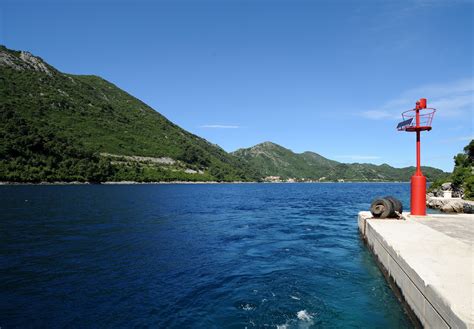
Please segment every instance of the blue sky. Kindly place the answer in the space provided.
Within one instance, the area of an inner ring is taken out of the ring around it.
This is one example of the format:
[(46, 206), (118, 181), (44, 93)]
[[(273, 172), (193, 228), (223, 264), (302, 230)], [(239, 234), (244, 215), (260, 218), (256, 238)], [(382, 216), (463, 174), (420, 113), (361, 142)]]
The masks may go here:
[(272, 141), (298, 152), (310, 150), (342, 162), (387, 163), (397, 167), (413, 165), (415, 161), (415, 135), (394, 130), (402, 111), (412, 108), (419, 97), (428, 98), (428, 105), (438, 109), (431, 132), (422, 134), (422, 164), (452, 170), (452, 158), (473, 136), (474, 82), (473, 43), (474, 2), (450, 0), (384, 1), (271, 1), (267, 0), (239, 1), (226, 0), (218, 1), (41, 1), (3, 0), (0, 4), (0, 42), (10, 48), (31, 51), (62, 71), (70, 73), (99, 75), (139, 98), (180, 126), (230, 151), (265, 141)]

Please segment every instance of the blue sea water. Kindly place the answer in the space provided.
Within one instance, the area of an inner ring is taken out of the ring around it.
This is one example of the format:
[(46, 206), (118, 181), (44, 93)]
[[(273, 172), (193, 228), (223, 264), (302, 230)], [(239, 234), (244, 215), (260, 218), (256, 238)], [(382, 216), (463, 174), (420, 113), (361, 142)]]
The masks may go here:
[(409, 185), (401, 183), (338, 183), (332, 184), (220, 184), (198, 185), (94, 185), (72, 186), (0, 186), (0, 328), (46, 327), (112, 328), (406, 328), (413, 326), (387, 284), (371, 255), (360, 239), (357, 228), (357, 211), (368, 209), (372, 199), (378, 196), (395, 195), (408, 207)]

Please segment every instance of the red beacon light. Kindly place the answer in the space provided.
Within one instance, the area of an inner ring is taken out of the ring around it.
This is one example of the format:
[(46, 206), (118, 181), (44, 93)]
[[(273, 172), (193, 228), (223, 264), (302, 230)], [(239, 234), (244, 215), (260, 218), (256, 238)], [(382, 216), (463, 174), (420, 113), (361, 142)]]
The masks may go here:
[(403, 121), (397, 125), (397, 131), (416, 132), (416, 171), (411, 178), (411, 214), (418, 216), (426, 216), (426, 177), (422, 175), (420, 160), (420, 131), (429, 131), (432, 129), (431, 125), (433, 117), (436, 111), (434, 108), (427, 108), (427, 101), (425, 98), (421, 98), (416, 104), (416, 108), (403, 112), (402, 115)]

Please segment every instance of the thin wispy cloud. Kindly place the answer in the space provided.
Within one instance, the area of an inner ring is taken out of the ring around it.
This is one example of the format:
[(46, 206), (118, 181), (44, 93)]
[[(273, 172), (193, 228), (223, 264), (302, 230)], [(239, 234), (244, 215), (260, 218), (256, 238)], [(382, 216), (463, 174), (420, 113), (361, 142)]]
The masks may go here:
[(213, 124), (208, 124), (204, 125), (201, 125), (200, 128), (218, 129), (237, 129), (241, 127), (237, 125), (231, 125)]
[(413, 108), (417, 99), (424, 97), (428, 99), (428, 107), (432, 107), (438, 109), (437, 116), (450, 117), (456, 117), (465, 114), (472, 114), (474, 107), (474, 78), (468, 78), (444, 84), (436, 84), (421, 86), (404, 92), (398, 97), (387, 102), (378, 108), (365, 111), (360, 113), (360, 115), (373, 120), (390, 119), (400, 118), (400, 113)]
[(371, 111), (366, 111), (361, 113), (361, 115), (367, 118), (375, 120), (386, 119), (392, 119), (399, 118), (400, 116), (400, 114), (394, 115), (394, 113), (390, 113), (389, 111), (383, 110), (369, 110)]
[(453, 138), (445, 139), (444, 139), (440, 141), (444, 143), (461, 142), (471, 142), (469, 141), (474, 140), (474, 135), (470, 135), (472, 136), (462, 136)]
[(374, 160), (382, 158), (380, 156), (368, 155), (337, 155), (339, 156), (335, 156), (335, 158), (346, 159), (357, 161), (364, 160)]

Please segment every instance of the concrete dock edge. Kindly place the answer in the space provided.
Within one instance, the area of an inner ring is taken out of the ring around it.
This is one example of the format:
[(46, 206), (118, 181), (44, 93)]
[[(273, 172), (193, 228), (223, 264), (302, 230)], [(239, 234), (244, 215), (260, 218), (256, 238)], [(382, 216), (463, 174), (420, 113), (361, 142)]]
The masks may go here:
[[(370, 212), (360, 212), (358, 218), (358, 227), (362, 236), (382, 267), (397, 286), (407, 304), (424, 327), (431, 328), (474, 328), (474, 282), (473, 278), (474, 264), (473, 246), (471, 238), (474, 233), (474, 216), (449, 218), (445, 220), (449, 235), (444, 233), (441, 224), (443, 215), (439, 215), (430, 222), (430, 218), (419, 219), (404, 216), (404, 220), (386, 219), (373, 219)], [(452, 234), (452, 226), (447, 225), (453, 221), (461, 223), (468, 235), (466, 240), (466, 232), (460, 232), (461, 240), (456, 238), (456, 234)]]

